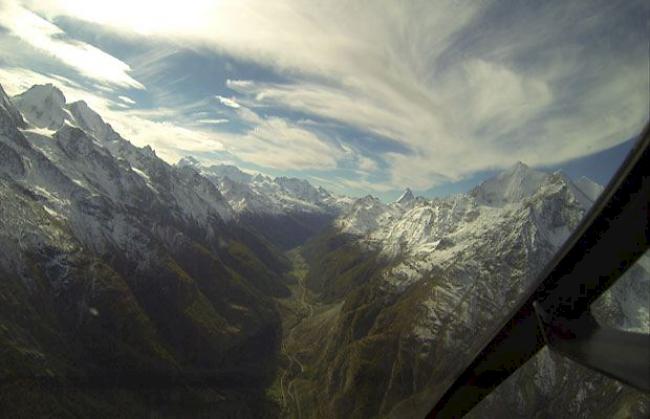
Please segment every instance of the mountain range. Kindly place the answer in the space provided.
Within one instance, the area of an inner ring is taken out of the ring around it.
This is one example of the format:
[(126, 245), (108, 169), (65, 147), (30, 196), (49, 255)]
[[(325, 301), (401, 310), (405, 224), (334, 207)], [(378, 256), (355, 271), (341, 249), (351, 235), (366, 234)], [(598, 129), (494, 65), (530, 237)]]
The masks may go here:
[[(462, 195), (430, 199), (417, 196), (408, 188), (396, 202), (386, 203), (370, 195), (359, 198), (339, 196), (301, 179), (249, 173), (231, 165), (203, 165), (190, 155), (173, 165), (159, 158), (151, 147), (135, 147), (83, 101), (68, 103), (62, 91), (51, 85), (37, 85), (11, 98), (0, 88), (0, 250), (0, 414), (4, 416), (103, 417), (283, 417), (316, 418), (423, 417), (525, 292), (601, 193), (602, 187), (586, 178), (573, 180), (561, 172), (546, 173), (519, 163)], [(650, 397), (544, 350), (473, 411), (473, 417), (643, 417), (650, 413)], [(650, 259), (646, 255), (593, 307), (600, 322), (635, 331), (650, 332)]]

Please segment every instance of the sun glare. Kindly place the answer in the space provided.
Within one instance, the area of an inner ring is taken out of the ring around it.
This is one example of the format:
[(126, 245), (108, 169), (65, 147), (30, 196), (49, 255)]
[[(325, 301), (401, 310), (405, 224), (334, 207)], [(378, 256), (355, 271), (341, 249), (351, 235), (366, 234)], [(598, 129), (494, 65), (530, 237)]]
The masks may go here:
[(116, 0), (109, 2), (98, 0), (66, 0), (56, 6), (81, 19), (127, 30), (146, 35), (165, 34), (185, 34), (192, 33), (197, 28), (206, 28), (209, 24), (210, 19), (219, 5), (219, 2), (204, 0), (193, 0), (180, 2), (172, 1), (141, 0), (137, 1), (125, 0)]

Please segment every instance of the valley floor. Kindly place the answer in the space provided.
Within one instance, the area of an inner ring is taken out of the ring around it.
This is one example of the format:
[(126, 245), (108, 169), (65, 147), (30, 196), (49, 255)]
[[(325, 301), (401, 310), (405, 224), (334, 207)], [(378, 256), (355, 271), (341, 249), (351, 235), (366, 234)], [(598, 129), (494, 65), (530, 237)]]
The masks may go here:
[(300, 419), (309, 417), (309, 409), (305, 404), (309, 405), (311, 382), (310, 378), (312, 374), (310, 366), (314, 364), (310, 356), (315, 352), (313, 346), (316, 340), (311, 338), (314, 332), (318, 333), (321, 325), (336, 315), (340, 309), (340, 304), (328, 305), (320, 303), (317, 295), (307, 288), (306, 279), (309, 268), (300, 252), (300, 248), (296, 248), (286, 253), (292, 264), (292, 275), (295, 279), (295, 283), (290, 286), (291, 296), (277, 300), (282, 319), (282, 325), (283, 333), (281, 347), (281, 364), (274, 382), (268, 391), (269, 396), (281, 405), (283, 418), (295, 418)]

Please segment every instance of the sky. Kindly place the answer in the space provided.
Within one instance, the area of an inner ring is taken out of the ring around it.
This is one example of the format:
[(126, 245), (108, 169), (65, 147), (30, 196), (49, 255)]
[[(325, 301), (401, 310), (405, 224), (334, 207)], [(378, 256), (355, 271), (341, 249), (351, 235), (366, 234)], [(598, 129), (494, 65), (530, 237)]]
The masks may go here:
[(111, 0), (0, 0), (0, 83), (11, 96), (34, 84), (53, 83), (61, 89), (69, 102), (84, 99), (125, 137), (138, 146), (151, 145), (159, 156), (171, 163), (191, 154), (206, 164), (226, 163), (269, 174), (301, 177), (336, 192), (358, 196), (370, 193), (387, 200), (396, 198), (406, 186), (428, 197), (464, 191), (520, 160), (533, 167), (564, 170), (574, 177), (585, 175), (605, 184), (649, 117), (648, 19), (650, 4), (643, 0), (606, 1), (460, 0), (389, 1), (301, 0)]

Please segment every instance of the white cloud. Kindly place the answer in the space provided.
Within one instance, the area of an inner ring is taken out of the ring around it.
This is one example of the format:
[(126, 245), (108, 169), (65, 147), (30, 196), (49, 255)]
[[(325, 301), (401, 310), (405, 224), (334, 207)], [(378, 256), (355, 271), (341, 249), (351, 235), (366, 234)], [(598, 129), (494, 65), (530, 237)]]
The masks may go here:
[(358, 166), (361, 171), (366, 172), (373, 172), (378, 170), (378, 164), (373, 160), (367, 157), (363, 156), (359, 156), (358, 159)]
[(236, 90), (239, 89), (245, 89), (252, 86), (253, 82), (249, 80), (227, 80), (227, 85), (232, 88)]
[(74, 40), (66, 39), (65, 32), (55, 25), (28, 10), (13, 3), (0, 5), (0, 25), (8, 29), (11, 35), (26, 43), (40, 52), (55, 58), (61, 63), (74, 69), (89, 79), (122, 87), (144, 89), (143, 85), (128, 75), (130, 68), (127, 64), (97, 48), (86, 43)]
[[(269, 84), (249, 82), (245, 84), (228, 82), (228, 87), (255, 98), (260, 103), (288, 108), (334, 120), (392, 139), (411, 151), (407, 154), (387, 154), (394, 188), (400, 188), (405, 184), (422, 189), (443, 181), (457, 179), (466, 174), (498, 165), (509, 166), (513, 155), (500, 153), (494, 139), (505, 134), (526, 123), (551, 102), (552, 96), (549, 86), (543, 82), (520, 75), (502, 65), (475, 60), (466, 64), (461, 71), (440, 82), (436, 89), (403, 90), (401, 85), (394, 86), (377, 84), (372, 86), (350, 82), (347, 86), (325, 86), (315, 83)], [(365, 171), (377, 170), (376, 163), (371, 160), (360, 160), (360, 168)], [(551, 154), (547, 158), (558, 158)]]
[(232, 98), (229, 98), (218, 95), (214, 96), (218, 99), (221, 104), (227, 107), (231, 108), (236, 109), (240, 108), (240, 104)]
[(113, 0), (109, 2), (98, 0), (26, 0), (21, 2), (52, 16), (61, 15), (74, 16), (81, 19), (113, 26), (143, 35), (150, 35), (185, 34), (198, 33), (208, 28), (215, 14), (218, 10), (217, 2), (209, 0), (162, 1), (158, 0)]
[(22, 68), (12, 67), (0, 67), (0, 78), (3, 88), (9, 96), (15, 96), (25, 91), (35, 84), (42, 84), (51, 83), (58, 87), (62, 90), (71, 87), (79, 87), (78, 84), (68, 79), (60, 77), (55, 78), (47, 75)]
[(227, 123), (229, 122), (229, 120), (224, 118), (220, 118), (216, 119), (201, 119), (197, 120), (197, 123), (201, 124), (216, 125)]
[(120, 96), (122, 95), (118, 96), (119, 99), (129, 105), (133, 105), (136, 104), (136, 101), (126, 96)]
[(388, 185), (380, 183), (367, 181), (362, 179), (357, 180), (345, 179), (339, 179), (339, 183), (345, 187), (359, 192), (362, 191), (389, 192), (395, 189), (392, 185)]
[(186, 155), (199, 152), (224, 150), (224, 145), (218, 135), (212, 132), (187, 127), (176, 123), (155, 121), (139, 118), (126, 114), (121, 117), (112, 114), (119, 119), (113, 119), (115, 129), (126, 138), (131, 139), (133, 143), (139, 146), (151, 145), (156, 151), (159, 156), (169, 162), (173, 162)]
[(353, 180), (338, 176), (334, 177), (312, 176), (307, 176), (308, 180), (314, 184), (322, 186), (331, 192), (348, 196), (354, 196), (359, 197), (368, 195), (370, 192), (379, 194), (383, 194), (394, 191), (393, 187), (377, 182), (372, 182), (362, 179)]
[(285, 170), (324, 169), (333, 169), (337, 167), (337, 162), (343, 155), (343, 151), (328, 142), (317, 134), (282, 118), (274, 117), (263, 118), (249, 109), (243, 107), (238, 110), (246, 118), (254, 122), (253, 128), (242, 134), (219, 133), (219, 137), (227, 150), (242, 160), (264, 167)]
[(496, 137), (506, 133), (516, 125), (524, 124), (552, 103), (553, 96), (550, 85), (541, 80), (519, 73), (503, 64), (476, 59), (471, 59), (466, 61), (455, 71), (450, 74), (443, 82), (444, 90), (439, 101), (453, 105), (457, 109), (463, 109), (463, 114), (460, 119), (471, 117), (471, 124), (461, 120), (453, 121), (460, 125), (471, 125), (477, 131), (485, 129), (496, 129), (489, 137)]
[[(384, 0), (354, 2), (295, 0), (186, 1), (182, 2), (71, 0), (63, 2), (41, 0), (27, 3), (49, 16), (64, 15), (109, 26), (125, 34), (154, 36), (212, 48), (221, 53), (269, 67), (284, 76), (285, 83), (263, 83), (253, 80), (229, 80), (226, 86), (239, 93), (236, 97), (216, 96), (222, 105), (232, 108), (240, 119), (256, 128), (241, 135), (225, 134), (224, 146), (242, 158), (271, 167), (333, 167), (345, 154), (308, 127), (278, 118), (262, 118), (255, 110), (256, 106), (272, 106), (332, 120), (393, 141), (406, 153), (380, 151), (356, 160), (359, 170), (370, 172), (378, 169), (376, 155), (389, 165), (390, 181), (381, 186), (400, 188), (406, 184), (421, 190), (447, 180), (456, 180), (477, 171), (505, 167), (520, 159), (534, 165), (554, 164), (614, 146), (635, 134), (648, 117), (648, 52), (624, 38), (627, 26), (616, 20), (643, 3), (631, 1), (626, 8), (603, 8), (587, 3), (546, 2), (524, 18), (510, 22), (498, 13), (488, 13), (501, 2), (465, 2), (454, 0), (400, 2)], [(480, 20), (487, 15), (492, 21)]]

